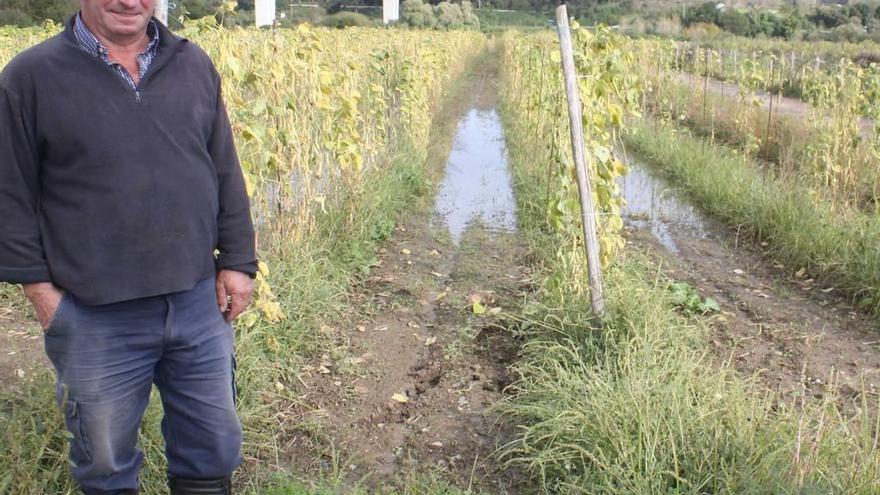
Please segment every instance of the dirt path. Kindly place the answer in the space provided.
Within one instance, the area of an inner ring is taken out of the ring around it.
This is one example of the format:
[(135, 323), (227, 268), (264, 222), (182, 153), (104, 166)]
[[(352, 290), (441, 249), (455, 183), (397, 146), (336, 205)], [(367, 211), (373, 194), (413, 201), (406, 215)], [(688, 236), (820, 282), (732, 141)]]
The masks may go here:
[(713, 333), (711, 340), (719, 362), (728, 362), (746, 375), (757, 374), (762, 382), (785, 399), (797, 399), (803, 395), (819, 399), (825, 397), (831, 387), (837, 388), (841, 402), (850, 403), (862, 389), (876, 401), (880, 384), (880, 325), (852, 308), (834, 288), (821, 286), (806, 277), (791, 279), (785, 274), (791, 271), (767, 261), (760, 251), (740, 244), (735, 231), (724, 230), (704, 219), (692, 208), (676, 200), (673, 191), (647, 173), (645, 168), (631, 162), (634, 170), (623, 185), (629, 205), (625, 214), (629, 240), (637, 248), (649, 252), (660, 264), (670, 278), (686, 282), (698, 288), (702, 296), (714, 298), (721, 305), (722, 313), (711, 318)]
[[(709, 92), (735, 99), (739, 91), (739, 86), (735, 83), (728, 82), (710, 78), (707, 82), (700, 76), (687, 73), (674, 73), (673, 76), (679, 83), (692, 89), (702, 91), (705, 85)], [(772, 97), (774, 115), (780, 115), (789, 117), (799, 120), (810, 117), (810, 106), (805, 102), (799, 99), (783, 96), (775, 93)], [(869, 118), (860, 118), (859, 126), (862, 137), (866, 139), (871, 139), (873, 135), (873, 123)], [(769, 111), (771, 95), (764, 91), (757, 91), (755, 96), (759, 99), (763, 108)]]
[(433, 172), (441, 183), (435, 202), (413, 212), (401, 221), (380, 254), (376, 267), (354, 299), (351, 320), (336, 332), (343, 349), (339, 356), (325, 356), (305, 369), (302, 398), (312, 409), (306, 418), (313, 420), (338, 457), (334, 460), (352, 486), (359, 484), (379, 493), (399, 487), (415, 477), (434, 476), (463, 489), (483, 490), (494, 493), (517, 493), (522, 476), (502, 468), (492, 453), (511, 437), (511, 429), (488, 410), (503, 398), (503, 389), (511, 380), (506, 367), (515, 357), (518, 348), (504, 328), (504, 313), (515, 313), (521, 291), (528, 284), (522, 241), (515, 233), (514, 206), (495, 100), (497, 91), (493, 65), (482, 63), (460, 94), (466, 95), (447, 118), (458, 126), (448, 163), (449, 138), (435, 137)]

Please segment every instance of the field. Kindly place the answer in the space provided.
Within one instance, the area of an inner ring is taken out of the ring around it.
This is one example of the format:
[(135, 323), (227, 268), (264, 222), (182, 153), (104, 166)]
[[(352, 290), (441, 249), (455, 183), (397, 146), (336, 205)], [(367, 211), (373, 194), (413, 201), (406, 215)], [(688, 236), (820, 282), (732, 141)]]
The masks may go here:
[[(660, 40), (631, 40), (603, 27), (573, 32), (588, 165), (592, 179), (607, 303), (605, 318), (593, 315), (556, 33), (546, 30), (481, 33), (367, 28), (226, 29), (198, 20), (180, 32), (204, 48), (219, 70), (258, 229), (261, 268), (253, 307), (236, 323), (238, 407), (245, 429), (244, 462), (235, 477), (236, 493), (596, 493), (600, 494), (807, 493), (874, 494), (880, 492), (880, 205), (880, 142), (875, 125), (878, 68), (856, 62), (857, 48), (803, 45), (742, 49), (734, 60), (726, 46), (687, 47)], [(53, 375), (41, 353), (41, 333), (19, 288), (1, 285), (0, 307), (0, 494), (74, 493), (62, 419), (53, 402)], [(142, 494), (166, 494), (160, 404), (153, 400), (141, 429)], [(59, 31), (59, 25), (0, 31), (0, 68), (22, 50)], [(790, 60), (806, 61), (819, 52), (829, 66), (813, 71)]]

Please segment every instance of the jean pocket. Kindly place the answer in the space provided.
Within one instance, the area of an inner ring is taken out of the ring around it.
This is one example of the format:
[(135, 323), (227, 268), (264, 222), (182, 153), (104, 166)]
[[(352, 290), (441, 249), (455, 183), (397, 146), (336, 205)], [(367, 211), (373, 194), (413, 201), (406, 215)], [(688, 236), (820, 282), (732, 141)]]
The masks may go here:
[(91, 462), (91, 455), (88, 446), (88, 440), (83, 427), (79, 402), (73, 399), (67, 399), (65, 402), (64, 412), (65, 422), (67, 427), (73, 438), (71, 440), (71, 460), (76, 464), (83, 464)]
[(54, 333), (60, 328), (62, 327), (63, 321), (63, 317), (66, 312), (67, 307), (72, 303), (71, 299), (72, 297), (69, 291), (65, 291), (50, 321), (48, 326), (44, 331), (45, 334)]

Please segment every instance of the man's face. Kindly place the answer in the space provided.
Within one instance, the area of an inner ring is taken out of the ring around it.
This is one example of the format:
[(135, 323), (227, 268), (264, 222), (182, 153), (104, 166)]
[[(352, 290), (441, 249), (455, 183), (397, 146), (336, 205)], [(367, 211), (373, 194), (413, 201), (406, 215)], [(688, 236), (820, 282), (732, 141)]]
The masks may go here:
[(146, 27), (153, 14), (155, 0), (80, 0), (82, 16), (88, 26), (110, 40), (138, 36), (146, 32)]

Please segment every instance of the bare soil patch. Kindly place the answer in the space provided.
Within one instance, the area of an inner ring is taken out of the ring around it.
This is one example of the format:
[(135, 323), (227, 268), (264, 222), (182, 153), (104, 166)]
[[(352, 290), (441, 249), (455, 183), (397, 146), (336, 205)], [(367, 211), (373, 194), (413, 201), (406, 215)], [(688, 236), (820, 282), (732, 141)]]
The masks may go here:
[[(38, 368), (51, 366), (43, 350), (43, 338), (42, 331), (37, 322), (33, 319), (25, 308), (22, 297), (3, 297), (0, 293), (0, 393), (15, 389), (22, 381), (30, 378)], [(10, 288), (8, 290), (18, 290)]]
[(859, 392), (864, 390), (875, 403), (880, 385), (880, 334), (877, 323), (855, 309), (832, 287), (825, 287), (808, 278), (789, 279), (783, 266), (771, 262), (755, 247), (738, 245), (735, 234), (709, 238), (675, 237), (680, 252), (674, 254), (663, 248), (648, 231), (630, 229), (627, 236), (633, 245), (650, 253), (670, 278), (685, 281), (698, 288), (702, 296), (716, 299), (723, 311), (710, 319), (713, 331), (710, 340), (719, 364), (729, 364), (745, 375), (755, 376), (769, 388), (778, 393), (781, 400), (824, 399), (832, 387), (845, 406), (853, 406)]

